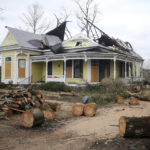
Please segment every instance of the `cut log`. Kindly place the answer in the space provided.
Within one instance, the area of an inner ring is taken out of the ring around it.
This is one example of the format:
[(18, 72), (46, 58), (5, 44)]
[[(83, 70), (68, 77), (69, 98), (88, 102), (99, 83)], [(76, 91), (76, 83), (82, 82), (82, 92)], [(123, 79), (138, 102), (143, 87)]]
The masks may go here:
[(54, 120), (55, 118), (55, 114), (52, 110), (48, 109), (50, 110), (43, 110), (44, 118), (47, 120)]
[(61, 104), (57, 103), (49, 103), (48, 101), (48, 104), (52, 110), (56, 112), (60, 110), (61, 108)]
[(84, 106), (85, 105), (81, 103), (76, 103), (78, 104), (74, 104), (72, 107), (72, 114), (76, 116), (79, 116), (83, 115)]
[(97, 105), (94, 103), (89, 103), (85, 105), (84, 110), (84, 115), (90, 117), (94, 116), (96, 113)]
[(60, 96), (74, 96), (74, 93), (72, 92), (60, 92)]
[(136, 86), (136, 91), (139, 92), (141, 91), (141, 86)]
[(138, 99), (134, 97), (130, 97), (130, 101), (129, 104), (132, 105), (138, 105), (139, 104)]
[(41, 125), (44, 121), (44, 116), (43, 112), (39, 109), (35, 108), (37, 109), (33, 109), (32, 111), (27, 111), (23, 113), (21, 118), (22, 122), (22, 125), (25, 127), (29, 128)]
[(118, 97), (117, 102), (119, 104), (124, 104), (124, 97)]
[(150, 137), (150, 117), (138, 117), (140, 118), (132, 117), (126, 117), (122, 116), (121, 118), (120, 116), (119, 123), (119, 127), (120, 135), (124, 137), (132, 137), (139, 138), (146, 137)]

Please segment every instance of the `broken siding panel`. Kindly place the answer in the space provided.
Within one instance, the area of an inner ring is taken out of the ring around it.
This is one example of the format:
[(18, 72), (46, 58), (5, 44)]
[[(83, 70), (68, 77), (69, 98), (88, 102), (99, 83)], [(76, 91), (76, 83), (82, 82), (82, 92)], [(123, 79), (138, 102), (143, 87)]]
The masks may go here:
[(9, 32), (5, 38), (1, 46), (9, 46), (18, 44), (18, 43), (12, 34)]
[(6, 51), (8, 52), (2, 52), (2, 79), (5, 79), (5, 58), (7, 57), (11, 57), (11, 78), (14, 79), (15, 77), (15, 51), (8, 51), (10, 52)]

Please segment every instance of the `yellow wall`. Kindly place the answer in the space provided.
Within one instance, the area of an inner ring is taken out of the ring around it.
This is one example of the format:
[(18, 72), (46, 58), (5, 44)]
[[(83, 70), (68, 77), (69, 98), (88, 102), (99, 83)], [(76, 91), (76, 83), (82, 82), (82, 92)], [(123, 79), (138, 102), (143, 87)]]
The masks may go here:
[[(18, 43), (14, 37), (11, 33), (8, 33), (1, 46), (7, 46), (14, 45), (18, 44)], [(10, 38), (10, 44), (9, 42), (8, 38), (9, 40)]]
[(120, 62), (118, 61), (116, 61), (116, 78), (119, 78), (120, 76), (120, 70), (121, 72), (120, 67)]
[(44, 62), (34, 62), (36, 63), (32, 63), (32, 82), (37, 82), (41, 80), (44, 81), (45, 79), (45, 67), (46, 69), (45, 64)]
[(63, 75), (63, 61), (53, 61), (52, 65), (53, 65), (52, 69), (53, 68), (52, 74), (53, 72), (53, 75)]
[(14, 73), (15, 67), (15, 51), (10, 51), (8, 52), (2, 52), (2, 79), (6, 78), (5, 77), (5, 57), (10, 57), (8, 56), (12, 57), (11, 66), (11, 77), (12, 79), (15, 78), (15, 71)]
[(68, 78), (65, 80), (69, 83), (80, 83), (85, 82), (83, 79), (79, 78)]

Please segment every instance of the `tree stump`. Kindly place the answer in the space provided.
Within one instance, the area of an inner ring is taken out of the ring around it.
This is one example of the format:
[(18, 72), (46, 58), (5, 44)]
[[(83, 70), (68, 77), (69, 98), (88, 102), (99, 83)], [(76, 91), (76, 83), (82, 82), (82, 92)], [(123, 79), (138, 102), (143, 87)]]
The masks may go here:
[(47, 120), (54, 120), (55, 118), (55, 114), (51, 109), (49, 110), (43, 110), (44, 118)]
[(96, 113), (97, 105), (94, 103), (89, 103), (85, 105), (84, 110), (84, 115), (90, 117), (94, 116)]
[(130, 101), (129, 104), (132, 105), (138, 105), (139, 104), (138, 99), (134, 97), (130, 97)]
[(72, 114), (76, 116), (80, 116), (83, 115), (84, 105), (81, 103), (76, 103), (78, 104), (74, 104), (72, 107)]
[(139, 138), (146, 137), (150, 137), (150, 117), (142, 117), (136, 118), (138, 117), (126, 117), (122, 116), (121, 118), (120, 116), (119, 123), (119, 127), (120, 135), (124, 137), (132, 137)]
[(124, 104), (124, 98), (122, 97), (118, 97), (117, 102), (119, 104)]
[(23, 126), (29, 128), (41, 125), (44, 121), (44, 116), (43, 112), (39, 109), (35, 108), (35, 109), (30, 110), (32, 111), (27, 111), (23, 113), (21, 117), (22, 123)]
[(141, 86), (136, 86), (136, 91), (139, 92), (141, 91)]

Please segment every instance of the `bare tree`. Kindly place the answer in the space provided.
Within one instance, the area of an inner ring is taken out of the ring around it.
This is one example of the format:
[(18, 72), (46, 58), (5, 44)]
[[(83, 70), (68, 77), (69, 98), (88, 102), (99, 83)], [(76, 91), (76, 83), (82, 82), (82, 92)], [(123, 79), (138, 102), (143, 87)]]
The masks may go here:
[(88, 38), (89, 37), (90, 37), (91, 26), (88, 21), (89, 20), (92, 24), (96, 23), (96, 19), (97, 19), (99, 13), (100, 13), (98, 9), (98, 4), (95, 3), (95, 0), (74, 0), (74, 1), (76, 4), (79, 10), (76, 14), (77, 20), (78, 20), (78, 24), (81, 29), (81, 31), (85, 31)]
[(44, 16), (44, 11), (42, 7), (37, 3), (35, 3), (33, 4), (27, 8), (27, 10), (24, 14), (23, 12), (22, 20), (27, 28), (32, 31), (32, 32), (36, 34), (37, 33), (43, 33), (47, 31), (50, 27), (50, 21), (47, 20)]

